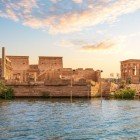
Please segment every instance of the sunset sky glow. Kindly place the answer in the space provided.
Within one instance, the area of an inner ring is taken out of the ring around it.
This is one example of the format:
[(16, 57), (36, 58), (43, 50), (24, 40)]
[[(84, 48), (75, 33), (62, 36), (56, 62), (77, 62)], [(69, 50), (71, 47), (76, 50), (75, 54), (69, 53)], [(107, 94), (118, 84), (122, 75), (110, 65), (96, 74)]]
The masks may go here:
[(38, 56), (63, 56), (64, 67), (81, 68), (94, 68), (95, 70), (100, 69), (104, 70), (103, 76), (108, 77), (110, 73), (118, 73), (120, 69), (120, 61), (127, 59), (140, 59), (140, 0), (0, 0), (0, 45), (6, 47), (7, 54), (14, 55), (30, 55), (30, 63), (37, 63)]

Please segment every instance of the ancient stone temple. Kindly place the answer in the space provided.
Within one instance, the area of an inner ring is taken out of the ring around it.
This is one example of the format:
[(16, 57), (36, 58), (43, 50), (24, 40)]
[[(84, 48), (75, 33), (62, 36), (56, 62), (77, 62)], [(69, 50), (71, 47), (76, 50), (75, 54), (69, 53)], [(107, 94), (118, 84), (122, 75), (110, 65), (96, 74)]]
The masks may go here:
[(30, 82), (28, 81), (37, 82), (42, 82), (51, 81), (69, 80), (77, 81), (82, 80), (91, 80), (97, 82), (100, 80), (100, 72), (99, 70), (95, 71), (91, 68), (85, 68), (87, 69), (79, 68), (74, 70), (71, 68), (63, 68), (63, 57), (49, 56), (39, 56), (38, 63), (39, 64), (30, 64), (29, 61), (29, 56), (16, 56), (6, 55), (5, 52), (5, 48), (2, 48), (2, 57), (0, 60), (0, 77), (1, 79), (5, 79), (6, 81), (15, 82)]
[(40, 71), (44, 72), (43, 71), (55, 69), (56, 70), (64, 68), (63, 67), (63, 60), (62, 59), (64, 58), (60, 57), (53, 57), (43, 56), (39, 56), (39, 60), (38, 67), (40, 70)]
[(11, 65), (13, 70), (12, 71), (12, 75), (13, 75), (12, 79), (19, 81), (26, 81), (27, 79), (26, 73), (29, 68), (29, 57), (27, 56), (6, 56), (6, 58), (7, 58), (11, 61)]
[(8, 80), (12, 79), (12, 72), (13, 70), (12, 65), (10, 59), (5, 56), (5, 49), (3, 46), (2, 51), (2, 58), (0, 58), (0, 75), (1, 79), (10, 79)]
[(122, 80), (124, 80), (128, 83), (134, 83), (135, 84), (140, 83), (140, 60), (138, 59), (128, 59), (130, 60), (121, 61), (121, 76)]

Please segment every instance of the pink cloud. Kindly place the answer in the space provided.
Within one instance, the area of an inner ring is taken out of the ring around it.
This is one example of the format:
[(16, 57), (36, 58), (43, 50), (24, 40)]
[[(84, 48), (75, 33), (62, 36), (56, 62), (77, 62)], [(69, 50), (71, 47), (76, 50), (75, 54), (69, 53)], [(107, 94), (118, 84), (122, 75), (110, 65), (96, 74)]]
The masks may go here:
[[(33, 14), (32, 12), (35, 7), (37, 11), (43, 10), (39, 6), (37, 2), (37, 0), (20, 0), (20, 1), (16, 3), (7, 2), (3, 2), (6, 6), (6, 8), (5, 12), (0, 11), (0, 16), (3, 17), (11, 19), (15, 21), (19, 21), (25, 25), (34, 28), (41, 29), (45, 30), (44, 29), (49, 31), (49, 33), (69, 33), (71, 32), (80, 31), (88, 27), (93, 27), (101, 23), (113, 21), (113, 22), (120, 16), (126, 14), (132, 13), (139, 9), (140, 9), (140, 0), (118, 0), (114, 2), (110, 2), (110, 0), (102, 0), (103, 2), (107, 4), (100, 4), (96, 5), (93, 3), (86, 3), (90, 5), (85, 10), (77, 11), (73, 11), (66, 13), (55, 15), (57, 14), (46, 15), (43, 12), (43, 17), (39, 17), (39, 16)], [(83, 0), (72, 0), (76, 2), (80, 2)], [(55, 2), (59, 0), (53, 0)], [(15, 10), (19, 10), (18, 12)]]
[(82, 3), (84, 1), (82, 0), (72, 0), (73, 2), (78, 3)]

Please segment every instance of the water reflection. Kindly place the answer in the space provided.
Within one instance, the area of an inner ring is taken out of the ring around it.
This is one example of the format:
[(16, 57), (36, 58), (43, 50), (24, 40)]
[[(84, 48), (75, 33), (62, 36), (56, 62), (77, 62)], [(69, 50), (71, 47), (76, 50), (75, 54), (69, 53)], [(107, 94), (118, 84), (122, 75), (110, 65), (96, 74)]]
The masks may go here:
[(45, 140), (48, 139), (108, 139), (134, 139), (140, 137), (139, 130), (140, 132), (140, 102), (131, 100), (127, 101), (115, 100), (103, 100), (102, 105), (100, 99), (85, 99), (81, 98), (79, 99), (73, 99), (72, 103), (70, 99), (17, 99), (10, 101), (0, 100), (0, 138), (3, 139), (15, 140), (24, 139), (22, 140), (29, 139)]

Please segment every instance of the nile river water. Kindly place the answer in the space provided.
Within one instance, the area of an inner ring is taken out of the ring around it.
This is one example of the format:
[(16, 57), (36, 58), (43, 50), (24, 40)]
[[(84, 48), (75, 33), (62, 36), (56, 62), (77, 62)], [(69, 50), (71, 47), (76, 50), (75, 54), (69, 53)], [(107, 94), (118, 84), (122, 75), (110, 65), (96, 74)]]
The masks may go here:
[(102, 140), (106, 139), (115, 140), (140, 139), (140, 101), (136, 100), (103, 100), (102, 105), (100, 99), (74, 99), (71, 103), (71, 100), (67, 99), (16, 99), (10, 101), (0, 100), (0, 140), (71, 140), (71, 139), (75, 140), (82, 139), (88, 140), (93, 139)]

